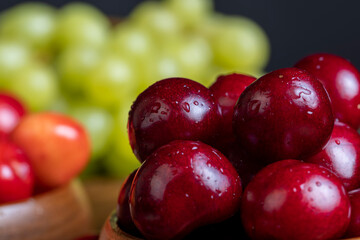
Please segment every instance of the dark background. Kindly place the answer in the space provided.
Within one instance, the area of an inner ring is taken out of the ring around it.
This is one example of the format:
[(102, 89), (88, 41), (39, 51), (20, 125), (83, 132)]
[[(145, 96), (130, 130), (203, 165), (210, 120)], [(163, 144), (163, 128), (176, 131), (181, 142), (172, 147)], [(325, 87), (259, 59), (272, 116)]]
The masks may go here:
[[(270, 39), (272, 49), (271, 60), (266, 70), (272, 70), (293, 65), (298, 59), (308, 54), (318, 52), (328, 52), (340, 55), (352, 61), (360, 69), (360, 0), (348, 0), (344, 1), (338, 0), (329, 1), (321, 0), (302, 0), (298, 1), (288, 0), (215, 0), (215, 7), (217, 11), (229, 14), (239, 14), (252, 18), (264, 28)], [(141, 0), (90, 0), (84, 1), (93, 4), (109, 15), (114, 16), (126, 16)], [(0, 10), (4, 10), (9, 7), (25, 1), (13, 0), (0, 0)], [(55, 6), (61, 6), (72, 1), (60, 0), (46, 0), (45, 2), (49, 3)]]

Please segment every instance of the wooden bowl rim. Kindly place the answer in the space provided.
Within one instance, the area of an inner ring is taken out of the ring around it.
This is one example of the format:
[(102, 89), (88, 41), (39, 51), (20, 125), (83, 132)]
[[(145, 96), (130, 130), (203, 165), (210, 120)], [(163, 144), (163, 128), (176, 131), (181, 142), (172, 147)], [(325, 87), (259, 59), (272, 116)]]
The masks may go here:
[(3, 203), (0, 203), (0, 208), (3, 208), (9, 206), (21, 205), (25, 205), (30, 202), (42, 200), (43, 198), (48, 197), (52, 195), (56, 195), (57, 192), (61, 191), (70, 187), (74, 184), (79, 184), (79, 182), (77, 179), (73, 179), (73, 180), (67, 183), (56, 188), (53, 188), (43, 192), (41, 192), (31, 196), (28, 198), (20, 200)]
[(116, 214), (116, 210), (113, 210), (110, 215), (108, 219), (107, 218), (107, 222), (108, 220), (112, 230), (120, 237), (122, 237), (126, 239), (143, 240), (142, 238), (138, 238), (131, 235), (119, 228), (117, 221), (118, 219)]

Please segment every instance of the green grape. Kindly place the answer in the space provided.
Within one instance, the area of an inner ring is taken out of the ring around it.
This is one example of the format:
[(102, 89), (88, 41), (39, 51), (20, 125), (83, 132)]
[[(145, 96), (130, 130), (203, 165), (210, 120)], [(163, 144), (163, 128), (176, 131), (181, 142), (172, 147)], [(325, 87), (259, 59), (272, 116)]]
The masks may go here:
[(175, 77), (185, 77), (184, 72), (181, 65), (178, 57), (174, 54), (167, 52), (163, 52), (158, 54), (153, 61), (154, 62), (149, 63), (150, 68), (149, 69), (150, 72), (145, 87), (147, 87), (155, 82), (166, 78)]
[(73, 46), (83, 45), (94, 47), (102, 47), (105, 45), (108, 35), (109, 28), (110, 24), (107, 18), (99, 11), (95, 8), (90, 5), (83, 3), (70, 3), (60, 10), (58, 18), (56, 33), (56, 42), (58, 46), (62, 49), (66, 47)]
[(189, 35), (179, 39), (179, 41), (173, 41), (165, 48), (168, 53), (174, 56), (178, 60), (180, 67), (182, 71), (180, 76), (192, 79), (198, 81), (204, 75), (208, 72), (211, 67), (212, 61), (212, 53), (211, 48), (209, 44), (205, 38), (198, 35)]
[(15, 74), (14, 74), (12, 79), (8, 85), (8, 89), (21, 98), (29, 108), (32, 111), (38, 111), (47, 110), (52, 104), (58, 96), (58, 83), (56, 74), (54, 70), (49, 66), (44, 65), (39, 63), (35, 63), (26, 66)]
[(90, 100), (100, 106), (111, 108), (118, 106), (121, 102), (133, 96), (137, 87), (137, 78), (135, 72), (134, 66), (130, 60), (117, 56), (110, 54), (106, 56), (89, 72), (86, 85), (85, 90)]
[(147, 31), (132, 24), (127, 22), (121, 23), (117, 25), (113, 32), (113, 35), (111, 40), (111, 44), (116, 53), (127, 56), (128, 57), (132, 57), (136, 61), (140, 61), (145, 58), (148, 59), (155, 54), (156, 47), (151, 37)]
[(55, 9), (48, 5), (43, 3), (27, 3), (19, 4), (1, 14), (0, 21), (0, 36), (3, 38), (7, 38), (13, 40), (19, 40), (24, 41), (37, 50), (43, 51), (47, 51), (51, 48), (54, 36), (56, 17), (56, 13)]
[(241, 17), (224, 17), (221, 18), (217, 17), (217, 24), (207, 29), (211, 35), (210, 39), (214, 54), (215, 62), (222, 67), (244, 71), (257, 71), (264, 68), (268, 61), (270, 51), (269, 42), (265, 33), (254, 21)]
[(174, 39), (181, 33), (183, 29), (182, 22), (178, 19), (176, 15), (167, 8), (158, 2), (152, 1), (146, 1), (141, 4), (132, 12), (130, 20), (134, 22), (138, 26), (142, 27), (150, 32), (154, 38), (156, 42), (160, 43)]
[(61, 82), (66, 90), (70, 93), (77, 95), (83, 95), (83, 88), (86, 83), (87, 76), (90, 70), (96, 66), (102, 58), (102, 52), (97, 49), (91, 47), (85, 46), (73, 46), (75, 47), (70, 47), (63, 51), (59, 56), (57, 62), (57, 68), (60, 78)]
[(109, 156), (103, 160), (104, 168), (109, 175), (120, 178), (125, 177), (131, 173), (132, 171), (140, 166), (139, 162), (134, 155), (130, 146), (128, 136), (127, 127), (128, 113), (130, 109), (130, 103), (123, 103), (119, 110), (118, 114), (115, 118), (115, 122), (113, 136), (113, 140), (112, 140), (114, 151), (110, 152)]
[(6, 87), (12, 79), (14, 74), (16, 73), (25, 66), (29, 64), (33, 61), (33, 57), (30, 49), (25, 45), (19, 42), (14, 41), (0, 40), (0, 87)]
[(127, 22), (121, 23), (115, 28), (113, 36), (111, 40), (112, 47), (116, 53), (121, 56), (131, 59), (135, 67), (142, 70), (137, 72), (137, 80), (138, 85), (136, 93), (137, 94), (144, 90), (147, 85), (149, 84), (152, 72), (151, 65), (150, 63), (154, 61), (154, 56), (157, 56), (156, 50), (157, 48), (151, 36), (147, 31), (132, 24)]
[(106, 152), (108, 150), (110, 138), (113, 128), (113, 119), (111, 114), (105, 110), (101, 108), (94, 107), (86, 104), (79, 104), (70, 107), (68, 113), (80, 122), (81, 122), (88, 132), (90, 137), (92, 149), (92, 159), (96, 160), (103, 156)]
[(211, 0), (166, 0), (165, 2), (170, 9), (177, 15), (179, 19), (181, 19), (186, 27), (190, 28), (194, 28), (206, 18), (212, 14), (213, 10), (213, 1)]

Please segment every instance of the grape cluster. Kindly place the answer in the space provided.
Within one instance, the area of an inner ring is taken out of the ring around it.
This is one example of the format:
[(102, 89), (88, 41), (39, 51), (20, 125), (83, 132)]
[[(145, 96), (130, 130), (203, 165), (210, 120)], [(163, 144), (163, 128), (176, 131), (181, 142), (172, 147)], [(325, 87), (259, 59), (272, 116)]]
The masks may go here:
[(138, 166), (127, 140), (126, 124), (128, 111), (134, 98), (148, 86), (161, 79), (177, 76), (193, 79), (205, 85), (211, 83), (218, 74), (236, 71), (256, 75), (261, 74), (269, 56), (269, 43), (264, 31), (254, 22), (246, 18), (238, 16), (226, 16), (214, 12), (212, 0), (165, 0), (163, 1), (146, 1), (137, 6), (128, 17), (116, 23), (92, 6), (82, 3), (71, 3), (58, 10), (43, 3), (24, 3), (2, 12), (0, 16), (0, 87), (12, 92), (25, 102), (31, 111), (51, 110), (69, 114), (81, 121), (90, 134), (92, 146), (92, 161), (88, 168), (89, 173), (100, 170), (116, 176), (125, 176)]

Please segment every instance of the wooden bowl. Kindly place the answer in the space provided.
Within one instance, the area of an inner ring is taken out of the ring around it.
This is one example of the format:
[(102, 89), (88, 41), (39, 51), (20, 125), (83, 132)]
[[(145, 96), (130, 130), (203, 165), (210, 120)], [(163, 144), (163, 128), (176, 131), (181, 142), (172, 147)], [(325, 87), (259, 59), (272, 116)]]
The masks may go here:
[(89, 233), (92, 229), (92, 220), (91, 209), (86, 195), (80, 182), (74, 181), (67, 185), (35, 196), (29, 199), (19, 202), (8, 204), (0, 205), (0, 239), (13, 240), (71, 240)]
[(116, 222), (117, 222), (116, 211), (113, 211), (110, 215), (106, 220), (101, 231), (100, 235), (99, 240), (141, 240), (141, 239), (130, 235), (119, 228)]
[[(100, 234), (99, 240), (142, 240), (142, 239), (132, 236), (125, 232), (120, 229), (116, 223), (117, 219), (116, 215), (116, 211), (113, 211), (107, 219), (103, 226), (103, 227)], [(360, 240), (360, 236), (356, 238), (346, 239), (342, 239), (345, 240)]]

